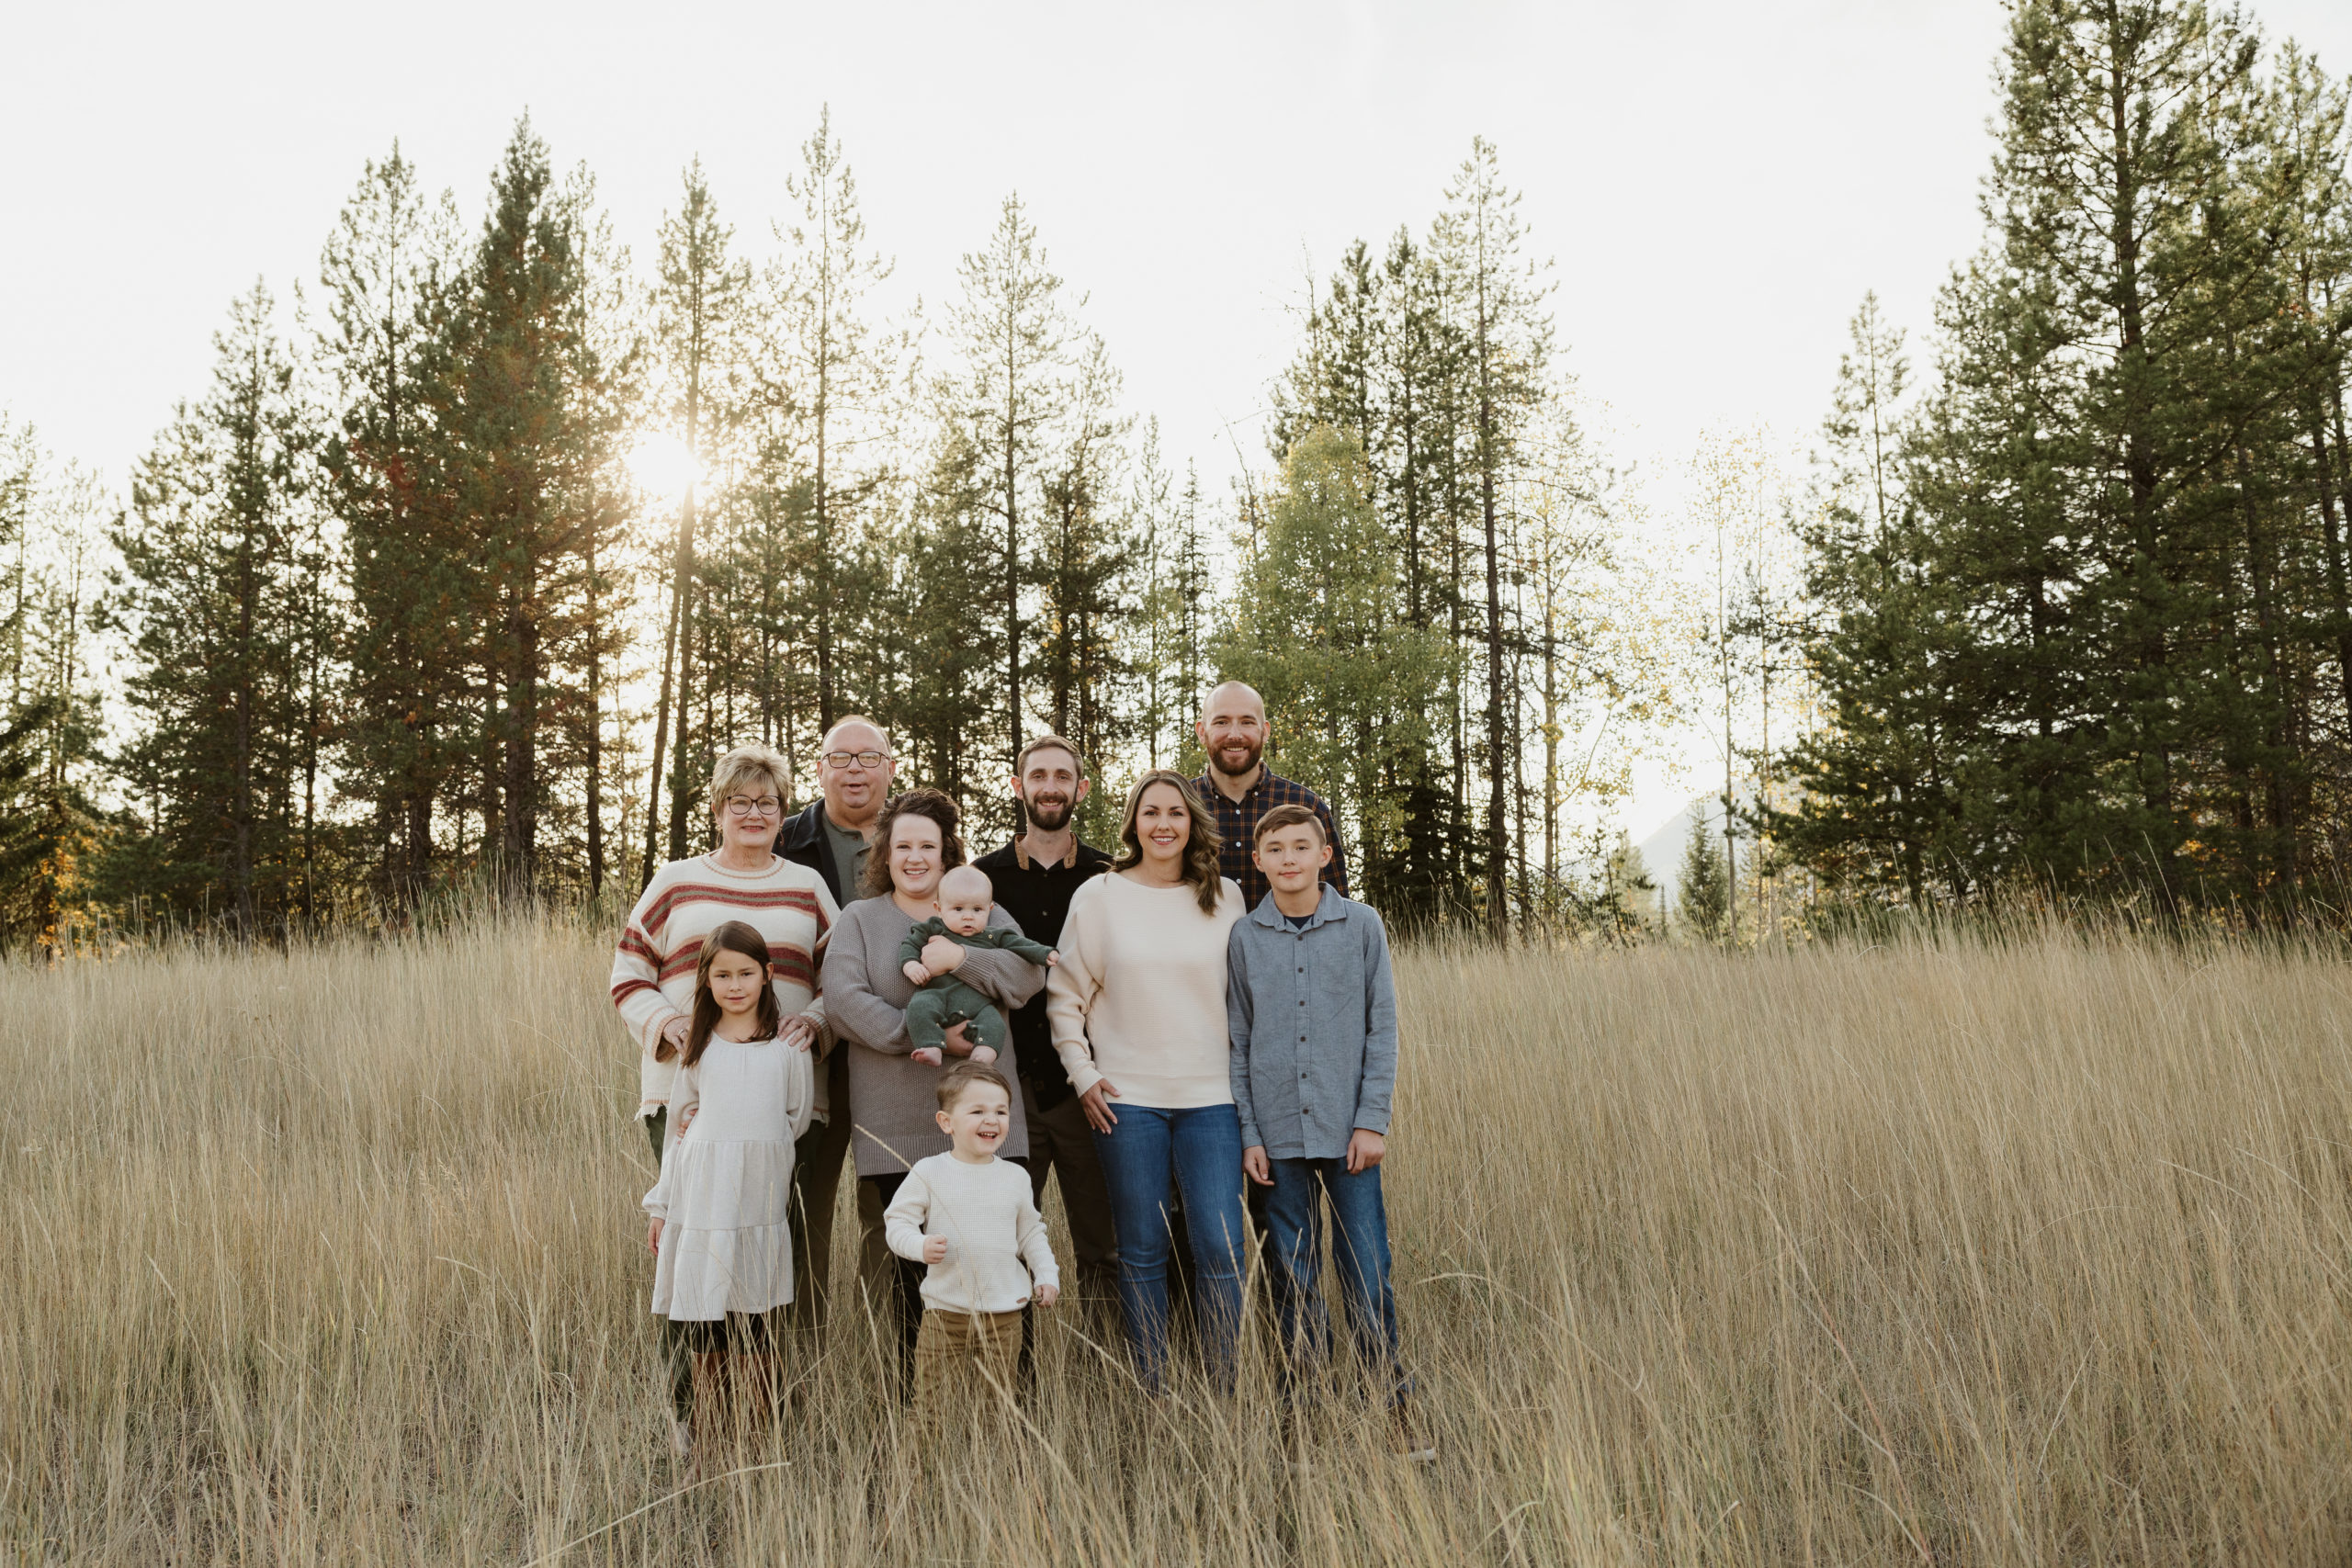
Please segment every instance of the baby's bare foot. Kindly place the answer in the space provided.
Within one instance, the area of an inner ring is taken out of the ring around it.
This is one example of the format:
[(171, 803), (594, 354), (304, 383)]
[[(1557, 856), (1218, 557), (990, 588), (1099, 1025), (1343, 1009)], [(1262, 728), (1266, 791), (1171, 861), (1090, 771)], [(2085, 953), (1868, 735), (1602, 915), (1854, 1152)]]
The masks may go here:
[(940, 1066), (944, 1059), (944, 1052), (938, 1048), (917, 1048), (910, 1053), (910, 1059), (924, 1066), (935, 1067)]
[(995, 1049), (984, 1045), (975, 1046), (970, 1055), (970, 1059), (975, 1065), (987, 1066), (991, 1064), (997, 1059), (998, 1054)]

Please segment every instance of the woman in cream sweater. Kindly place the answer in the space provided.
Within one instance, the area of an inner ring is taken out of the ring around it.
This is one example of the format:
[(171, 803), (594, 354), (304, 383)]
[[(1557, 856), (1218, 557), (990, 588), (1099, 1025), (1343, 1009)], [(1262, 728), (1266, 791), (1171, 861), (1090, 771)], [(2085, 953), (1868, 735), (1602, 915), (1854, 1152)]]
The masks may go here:
[(1113, 872), (1086, 883), (1073, 897), (1047, 988), (1053, 1038), (1091, 1126), (1110, 1198), (1119, 1252), (1120, 1293), (1129, 1342), (1147, 1388), (1159, 1392), (1166, 1367), (1171, 1198), (1181, 1190), (1210, 1374), (1221, 1387), (1231, 1388), (1241, 1311), (1245, 1231), (1239, 1124), (1231, 1095), (1225, 995), (1229, 928), (1244, 913), (1238, 886), (1220, 875), (1216, 821), (1183, 774), (1156, 769), (1129, 790)]

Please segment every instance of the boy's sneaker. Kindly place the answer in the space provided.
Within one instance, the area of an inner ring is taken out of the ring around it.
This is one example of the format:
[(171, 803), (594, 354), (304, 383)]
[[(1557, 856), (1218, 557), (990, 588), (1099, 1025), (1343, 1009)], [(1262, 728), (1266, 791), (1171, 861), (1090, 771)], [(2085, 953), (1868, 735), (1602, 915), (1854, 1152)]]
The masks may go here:
[(1389, 1450), (1396, 1456), (1415, 1464), (1431, 1464), (1439, 1455), (1434, 1439), (1423, 1439), (1412, 1424), (1406, 1401), (1401, 1397), (1388, 1408)]

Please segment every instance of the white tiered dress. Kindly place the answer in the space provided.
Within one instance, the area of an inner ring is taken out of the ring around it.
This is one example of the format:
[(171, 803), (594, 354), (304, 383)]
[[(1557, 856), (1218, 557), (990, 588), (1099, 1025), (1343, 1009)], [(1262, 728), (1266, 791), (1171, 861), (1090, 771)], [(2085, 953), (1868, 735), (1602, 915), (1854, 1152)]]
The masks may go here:
[(696, 1066), (680, 1070), (671, 1089), (669, 1126), (687, 1128), (667, 1141), (660, 1179), (642, 1202), (648, 1213), (666, 1220), (659, 1245), (651, 1311), (674, 1321), (716, 1321), (728, 1313), (763, 1313), (793, 1300), (789, 1210), (796, 1138), (810, 1125), (814, 1089), (811, 1055), (776, 1040), (741, 1043), (713, 1038)]

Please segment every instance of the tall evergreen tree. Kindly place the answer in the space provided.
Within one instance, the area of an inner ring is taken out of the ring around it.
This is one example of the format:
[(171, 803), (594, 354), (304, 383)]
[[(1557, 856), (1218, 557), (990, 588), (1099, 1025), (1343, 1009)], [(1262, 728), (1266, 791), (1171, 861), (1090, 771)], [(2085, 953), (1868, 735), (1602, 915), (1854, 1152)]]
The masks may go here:
[[(680, 210), (662, 226), (655, 300), (657, 355), (666, 412), (697, 474), (685, 484), (680, 500), (653, 751), (656, 771), (667, 767), (668, 859), (684, 857), (697, 772), (697, 743), (691, 738), (696, 591), (695, 517), (700, 491), (699, 473), (716, 447), (729, 435), (736, 416), (751, 286), (750, 267), (731, 254), (733, 229), (722, 222), (697, 158), (685, 172)], [(649, 791), (647, 841), (640, 883), (650, 880), (656, 863), (663, 789), (657, 782)], [(710, 751), (714, 739), (706, 732), (699, 741), (700, 751)]]
[(787, 182), (799, 219), (786, 233), (789, 250), (771, 269), (765, 391), (788, 415), (788, 483), (805, 483), (808, 538), (797, 573), (805, 586), (802, 613), (814, 669), (814, 729), (821, 735), (842, 712), (835, 570), (849, 529), (882, 481), (888, 407), (899, 344), (868, 320), (870, 293), (891, 276), (894, 264), (867, 250), (866, 230), (854, 179), (825, 109), (802, 152), (802, 169)]
[(1231, 627), (1216, 649), (1219, 673), (1256, 685), (1283, 723), (1278, 734), (1283, 770), (1340, 804), (1351, 840), (1365, 863), (1387, 863), (1403, 825), (1394, 781), (1398, 757), (1417, 755), (1428, 746), (1427, 721), (1440, 677), (1442, 652), (1433, 631), (1404, 624), (1395, 616), (1395, 565), (1372, 499), (1371, 471), (1352, 434), (1319, 425), (1302, 436), (1284, 466), (1282, 485), (1270, 500), (1261, 546), (1239, 577)]
[(1485, 758), (1488, 801), (1486, 829), (1486, 892), (1487, 921), (1498, 932), (1509, 914), (1508, 793), (1519, 741), (1507, 705), (1502, 580), (1509, 538), (1506, 496), (1520, 461), (1520, 438), (1541, 396), (1553, 333), (1539, 267), (1522, 254), (1526, 235), (1517, 211), (1520, 197), (1503, 184), (1496, 148), (1480, 137), (1449, 188), (1435, 241), (1442, 264), (1453, 275), (1462, 318), (1467, 389), (1475, 400), (1468, 461), (1476, 483), (1485, 586)]
[(1694, 812), (1679, 874), (1677, 896), (1677, 916), (1684, 929), (1710, 944), (1728, 940), (1732, 892), (1727, 863), (1716, 835), (1702, 812)]
[(1003, 199), (996, 226), (981, 249), (967, 254), (959, 265), (961, 297), (950, 318), (957, 358), (948, 382), (954, 418), (961, 428), (954, 449), (962, 458), (960, 487), (997, 519), (1001, 543), (1000, 562), (987, 580), (1001, 625), (1004, 733), (1007, 748), (1018, 746), (1023, 727), (1026, 631), (1023, 593), (1031, 575), (1025, 533), (1046, 505), (1043, 491), (1065, 448), (1064, 428), (1076, 395), (1073, 356), (1076, 330), (1060, 303), (1061, 278), (1051, 272), (1032, 222), (1016, 192)]
[(305, 556), (317, 499), (314, 415), (296, 396), (294, 359), (274, 327), (274, 301), (260, 283), (232, 304), (229, 325), (217, 338), (212, 389), (199, 402), (186, 404), (135, 470), (130, 514), (113, 535), (121, 563), (106, 601), (105, 623), (126, 636), (130, 661), (123, 690), (149, 727), (126, 749), (125, 768), (148, 807), (153, 883), (142, 890), (182, 917), (216, 921), (241, 937), (285, 933), (300, 905), (302, 842), (294, 800), (306, 748), (303, 574), (320, 564)]
[(498, 885), (510, 898), (532, 897), (540, 888), (539, 827), (546, 783), (540, 751), (560, 609), (572, 593), (585, 532), (582, 507), (601, 433), (575, 394), (574, 378), (585, 355), (575, 302), (583, 284), (574, 237), (544, 145), (526, 121), (518, 125), (492, 179), (491, 208), (469, 269), (466, 303), (453, 315), (455, 378), (448, 429), (458, 466), (457, 495), (481, 542), (479, 649), (483, 679), (483, 823)]
[(369, 807), (376, 892), (395, 912), (411, 912), (434, 878), (435, 811), (461, 761), (467, 544), (458, 535), (451, 469), (436, 415), (447, 401), (448, 315), (462, 289), (458, 221), (449, 196), (432, 205), (397, 143), (383, 163), (368, 161), (324, 248), (321, 266), (326, 320), (315, 347), (340, 413), (322, 454), (348, 562), (350, 680), (339, 701), (345, 789)]

